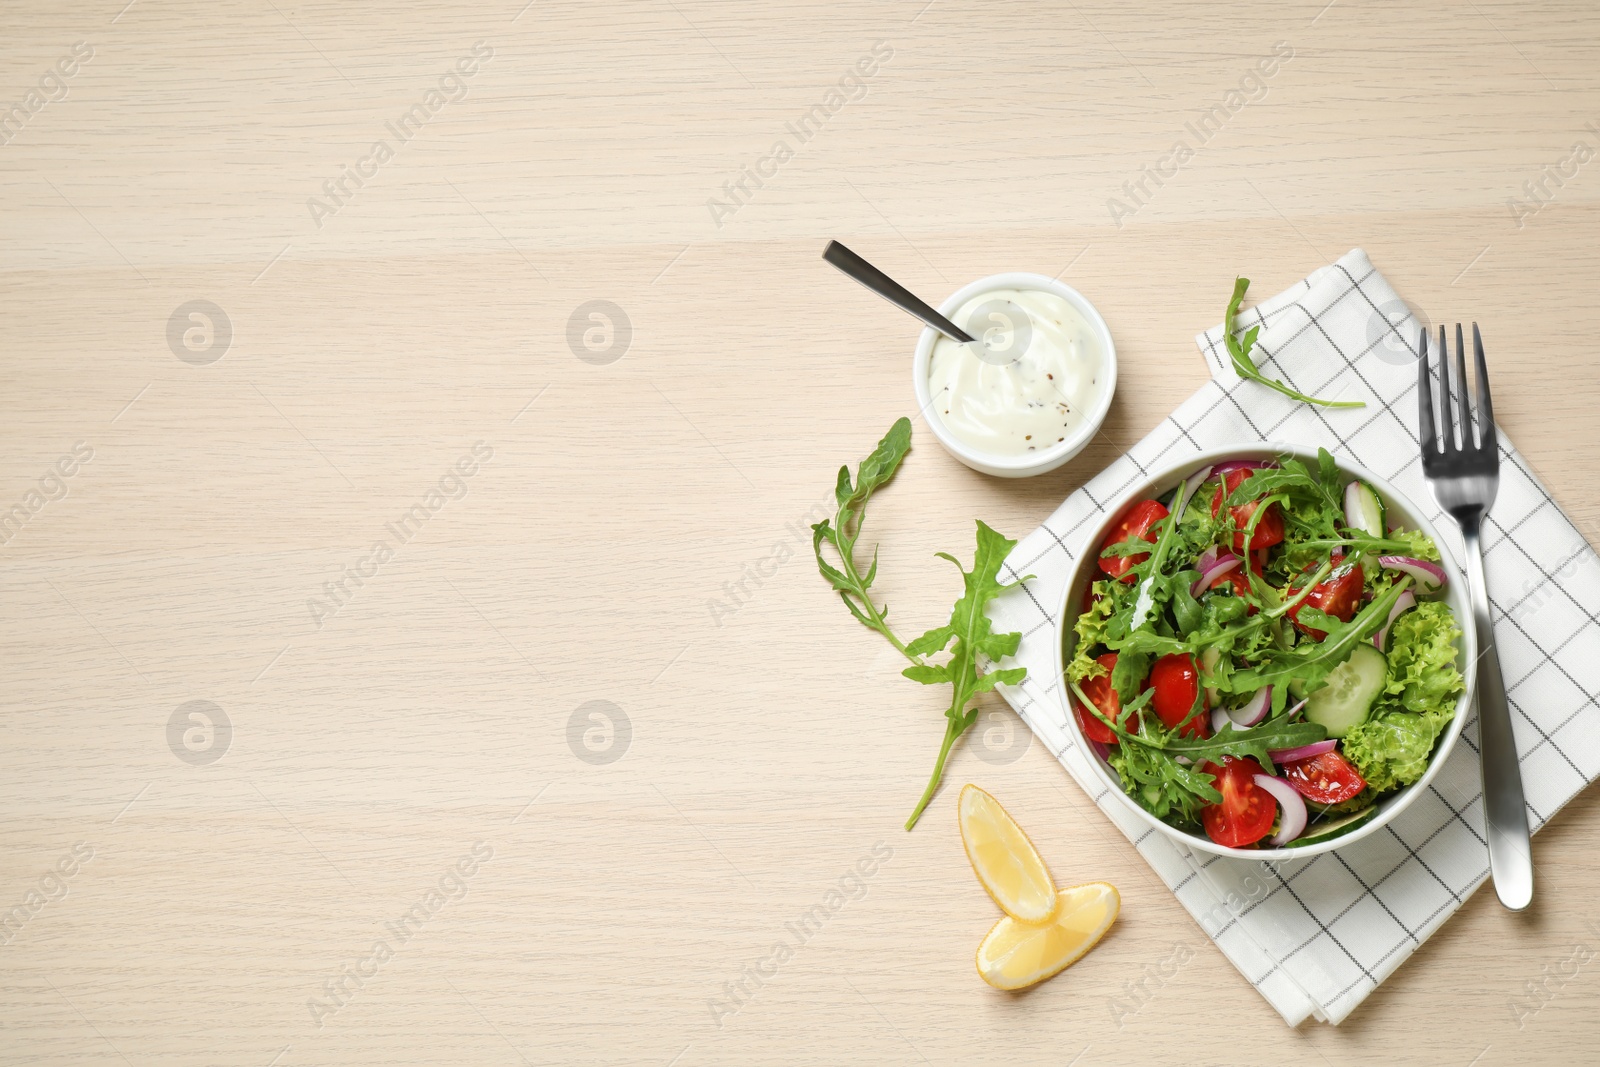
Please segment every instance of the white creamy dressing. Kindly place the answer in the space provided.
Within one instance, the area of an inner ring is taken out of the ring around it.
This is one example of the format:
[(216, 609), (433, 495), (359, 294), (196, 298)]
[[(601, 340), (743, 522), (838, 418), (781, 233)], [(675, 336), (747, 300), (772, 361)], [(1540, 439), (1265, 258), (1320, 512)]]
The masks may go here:
[(972, 345), (964, 345), (941, 336), (935, 342), (929, 364), (929, 388), (936, 416), (955, 437), (970, 447), (997, 456), (1019, 456), (1056, 446), (1083, 424), (1105, 395), (1105, 354), (1092, 326), (1072, 304), (1054, 292), (1010, 288), (985, 291), (971, 298), (949, 317), (974, 337), (985, 342), (986, 355), (981, 357)]

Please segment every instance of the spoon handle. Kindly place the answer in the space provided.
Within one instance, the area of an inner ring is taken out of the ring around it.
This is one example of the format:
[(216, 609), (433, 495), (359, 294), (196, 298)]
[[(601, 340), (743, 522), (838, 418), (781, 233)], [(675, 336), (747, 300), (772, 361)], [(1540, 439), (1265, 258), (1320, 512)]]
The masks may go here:
[(836, 240), (829, 242), (823, 254), (823, 259), (861, 284), (950, 338), (962, 343), (972, 343), (975, 339), (880, 270)]

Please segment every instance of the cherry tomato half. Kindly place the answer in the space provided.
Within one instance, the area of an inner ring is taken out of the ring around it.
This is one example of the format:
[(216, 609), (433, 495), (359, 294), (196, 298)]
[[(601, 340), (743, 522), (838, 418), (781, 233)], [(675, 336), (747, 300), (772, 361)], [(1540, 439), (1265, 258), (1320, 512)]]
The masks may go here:
[[(1115, 720), (1119, 718), (1121, 711), (1120, 701), (1111, 684), (1110, 672), (1116, 666), (1118, 655), (1109, 652), (1097, 657), (1096, 662), (1106, 669), (1106, 674), (1086, 679), (1078, 686), (1101, 713)], [(1087, 739), (1106, 744), (1118, 743), (1118, 737), (1105, 722), (1087, 710), (1074, 698), (1072, 702), (1081, 728)]]
[[(1151, 528), (1156, 522), (1169, 514), (1168, 509), (1157, 500), (1141, 500), (1133, 505), (1118, 523), (1109, 532), (1102, 545), (1102, 552), (1111, 546), (1138, 538), (1153, 543), (1157, 539), (1151, 532)], [(1149, 558), (1149, 553), (1137, 553), (1130, 556), (1100, 556), (1099, 567), (1104, 573), (1130, 585), (1135, 577), (1128, 572), (1132, 566)]]
[[(1284, 538), (1284, 523), (1279, 505), (1274, 501), (1257, 524), (1249, 545), (1250, 550), (1259, 550), (1282, 542)], [(1258, 500), (1229, 508), (1237, 530), (1234, 535), (1234, 550), (1241, 553), (1245, 551), (1244, 534), (1258, 506)], [(1211, 512), (1213, 519), (1218, 517), (1224, 501), (1253, 471), (1243, 469), (1236, 469), (1225, 473), (1223, 485), (1219, 486), (1213, 498)]]
[(1201, 711), (1182, 728), (1182, 736), (1203, 737), (1208, 735), (1209, 719), (1206, 713), (1206, 700), (1200, 695), (1199, 672), (1193, 656), (1188, 654), (1168, 654), (1156, 660), (1143, 688), (1154, 688), (1151, 705), (1162, 722), (1169, 729), (1176, 727), (1188, 717), (1198, 697), (1201, 702)]
[(1202, 809), (1202, 822), (1208, 835), (1214, 842), (1227, 847), (1241, 848), (1257, 842), (1270, 831), (1276, 815), (1276, 802), (1272, 795), (1255, 784), (1252, 777), (1263, 770), (1254, 759), (1224, 756), (1222, 767), (1208, 761), (1201, 769), (1215, 776), (1215, 786), (1222, 795), (1221, 803), (1208, 805)]
[(1282, 764), (1281, 769), (1285, 778), (1302, 796), (1319, 804), (1336, 804), (1353, 798), (1366, 787), (1366, 783), (1354, 766), (1335, 749), (1315, 756)]
[[(1364, 577), (1360, 564), (1344, 567), (1335, 556), (1335, 567), (1330, 577), (1315, 586), (1302, 602), (1290, 610), (1289, 614), (1297, 629), (1318, 641), (1326, 638), (1326, 632), (1300, 623), (1298, 617), (1303, 607), (1309, 605), (1346, 623), (1351, 620), (1359, 606), (1364, 589)], [(1300, 591), (1291, 583), (1286, 595), (1291, 599)]]

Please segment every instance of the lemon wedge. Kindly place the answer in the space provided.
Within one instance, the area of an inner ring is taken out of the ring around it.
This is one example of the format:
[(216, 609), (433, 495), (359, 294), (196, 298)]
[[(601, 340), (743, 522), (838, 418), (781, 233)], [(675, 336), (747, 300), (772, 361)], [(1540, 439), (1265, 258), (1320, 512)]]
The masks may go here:
[(1109, 929), (1120, 911), (1120, 894), (1110, 883), (1098, 882), (1058, 890), (1059, 906), (1052, 921), (1036, 924), (1019, 922), (1010, 916), (1002, 917), (981, 942), (976, 955), (976, 968), (984, 981), (995, 988), (1016, 991), (1052, 977), (1087, 953)]
[(1032, 842), (996, 799), (980, 788), (968, 783), (960, 793), (958, 807), (960, 832), (970, 864), (980, 883), (1007, 916), (1025, 923), (1041, 923), (1051, 918), (1057, 909), (1058, 895), (1052, 877)]

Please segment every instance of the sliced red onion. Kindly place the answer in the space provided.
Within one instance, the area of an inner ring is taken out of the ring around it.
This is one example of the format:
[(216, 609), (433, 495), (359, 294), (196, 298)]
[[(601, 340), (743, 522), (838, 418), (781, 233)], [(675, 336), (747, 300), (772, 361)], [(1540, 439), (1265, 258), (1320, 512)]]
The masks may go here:
[(1219, 579), (1240, 566), (1241, 560), (1231, 553), (1223, 552), (1207, 567), (1201, 567), (1201, 576), (1191, 585), (1191, 595), (1198, 597), (1202, 591), (1209, 588)]
[(1380, 652), (1385, 650), (1388, 634), (1397, 618), (1407, 610), (1415, 606), (1417, 602), (1415, 595), (1408, 589), (1403, 591), (1396, 601), (1384, 626), (1373, 638), (1373, 643)]
[(1253, 694), (1248, 702), (1241, 708), (1232, 710), (1220, 707), (1213, 710), (1212, 715), (1213, 734), (1220, 732), (1223, 726), (1230, 723), (1238, 729), (1245, 729), (1255, 726), (1265, 718), (1271, 706), (1272, 686), (1266, 686)]
[(1269, 750), (1268, 755), (1273, 762), (1278, 764), (1297, 761), (1319, 755), (1335, 749), (1337, 744), (1336, 740), (1331, 739), (1321, 741), (1289, 749)]
[(1216, 465), (1211, 472), (1220, 476), (1236, 470), (1252, 470), (1277, 468), (1277, 463), (1270, 461), (1248, 460), (1233, 460)]
[(1282, 847), (1300, 836), (1307, 826), (1308, 813), (1304, 800), (1297, 791), (1284, 780), (1257, 773), (1253, 778), (1256, 785), (1270, 793), (1277, 801), (1281, 809), (1280, 830), (1267, 842), (1274, 847)]
[(1240, 726), (1248, 728), (1257, 724), (1265, 718), (1271, 706), (1272, 691), (1273, 687), (1269, 685), (1257, 691), (1242, 708), (1231, 712), (1231, 716)]
[(1380, 556), (1377, 561), (1385, 568), (1397, 570), (1414, 578), (1418, 584), (1418, 589), (1424, 593), (1431, 593), (1445, 586), (1448, 579), (1445, 571), (1437, 564), (1412, 557), (1396, 556)]
[(1108, 760), (1110, 750), (1110, 746), (1103, 742), (1093, 740), (1089, 740), (1090, 747), (1103, 762)]
[(1221, 549), (1217, 546), (1213, 545), (1208, 547), (1201, 555), (1196, 562), (1196, 569), (1202, 573), (1216, 563)]
[(1207, 466), (1185, 480), (1176, 514), (1173, 519), (1174, 524), (1180, 521), (1191, 497), (1197, 490), (1199, 486), (1211, 473), (1213, 467)]
[(1308, 702), (1308, 698), (1301, 700), (1287, 711), (1284, 716), (1285, 722), (1291, 719), (1295, 716), (1305, 707)]

